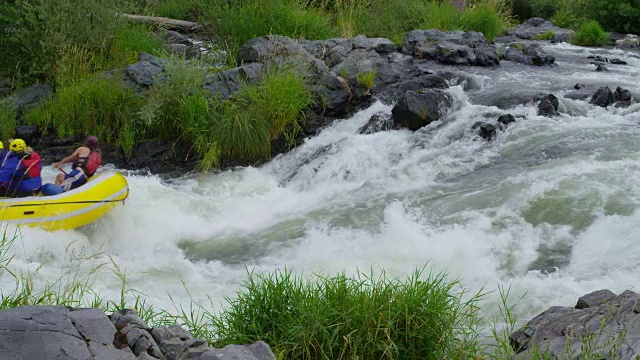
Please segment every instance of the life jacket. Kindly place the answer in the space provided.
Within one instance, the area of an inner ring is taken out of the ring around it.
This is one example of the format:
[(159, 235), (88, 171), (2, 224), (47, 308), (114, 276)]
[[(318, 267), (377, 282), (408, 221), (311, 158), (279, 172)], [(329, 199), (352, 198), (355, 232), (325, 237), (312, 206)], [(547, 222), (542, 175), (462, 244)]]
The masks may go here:
[(41, 162), (41, 157), (34, 150), (30, 155), (22, 158), (21, 163), (25, 171), (25, 178), (36, 178), (40, 176), (42, 167)]
[(83, 171), (87, 176), (88, 179), (93, 176), (101, 164), (101, 155), (99, 151), (91, 151), (82, 164), (81, 167)]

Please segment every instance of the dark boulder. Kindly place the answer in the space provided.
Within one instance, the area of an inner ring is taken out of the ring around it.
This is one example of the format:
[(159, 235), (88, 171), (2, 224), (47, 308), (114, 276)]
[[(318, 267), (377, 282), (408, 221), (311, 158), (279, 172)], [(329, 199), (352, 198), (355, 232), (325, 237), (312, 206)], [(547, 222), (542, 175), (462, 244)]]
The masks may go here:
[(553, 65), (555, 61), (555, 57), (545, 54), (543, 51), (541, 45), (536, 43), (528, 44), (515, 43), (515, 44), (510, 45), (504, 56), (505, 60), (529, 65), (542, 66), (549, 65)]
[(444, 32), (435, 29), (425, 30), (415, 30), (407, 33), (404, 40), (403, 53), (410, 55), (418, 59), (436, 60), (444, 64), (461, 65), (490, 66), (498, 66), (499, 62), (497, 52), (494, 45), (489, 45), (486, 39), (481, 33), (475, 32), (449, 31)]
[(596, 67), (595, 71), (598, 72), (607, 72), (610, 70), (603, 64), (595, 64), (595, 63), (593, 64), (597, 66)]
[(310, 88), (316, 99), (314, 109), (318, 114), (325, 116), (339, 116), (346, 115), (348, 110), (351, 93), (348, 89), (340, 89), (332, 90), (322, 85), (315, 85)]
[(613, 98), (616, 103), (616, 107), (627, 107), (631, 105), (634, 99), (631, 93), (628, 89), (622, 89), (621, 87), (617, 87), (614, 93), (613, 94)]
[(164, 71), (163, 68), (151, 62), (147, 61), (141, 61), (127, 66), (124, 70), (125, 75), (132, 81), (136, 84), (143, 87), (149, 87), (153, 85), (159, 75)]
[(503, 125), (506, 126), (516, 121), (515, 117), (513, 115), (509, 114), (502, 114), (504, 115), (500, 115), (497, 120), (498, 123)]
[(607, 87), (600, 87), (592, 97), (590, 101), (591, 104), (602, 107), (607, 107), (615, 102), (613, 94), (611, 90)]
[(520, 39), (533, 40), (550, 32), (553, 33), (553, 41), (560, 42), (570, 42), (573, 38), (575, 34), (575, 31), (558, 27), (552, 24), (553, 23), (542, 18), (531, 18), (524, 23), (517, 25), (513, 31), (510, 34)]
[(487, 141), (491, 141), (496, 135), (497, 137), (498, 130), (502, 130), (500, 126), (492, 124), (485, 122), (477, 122), (472, 126), (472, 130), (476, 131), (479, 137)]
[(175, 31), (169, 30), (170, 31), (163, 30), (159, 30), (160, 34), (161, 37), (170, 44), (176, 44), (191, 45), (192, 43), (191, 39), (184, 35)]
[(389, 114), (385, 113), (375, 113), (365, 125), (358, 130), (358, 134), (370, 134), (378, 132), (383, 131), (394, 129), (394, 123), (392, 118)]
[(260, 63), (250, 63), (244, 65), (223, 71), (214, 73), (206, 76), (204, 85), (204, 89), (209, 92), (212, 96), (221, 100), (225, 100), (235, 95), (240, 88), (242, 83), (255, 84), (265, 71), (264, 65)]
[(394, 123), (398, 126), (407, 128), (414, 131), (435, 121), (442, 119), (450, 110), (453, 104), (453, 100), (450, 95), (438, 89), (428, 89), (417, 91), (409, 91), (404, 94), (392, 110)]
[(558, 116), (559, 100), (554, 94), (550, 94), (543, 98), (538, 105), (538, 115), (543, 116), (549, 117)]
[(625, 61), (618, 59), (611, 59), (610, 63), (616, 65), (627, 65), (629, 64)]
[(38, 127), (34, 125), (19, 125), (15, 130), (15, 138), (19, 138), (25, 140), (29, 144), (35, 144), (41, 138), (42, 134)]
[(419, 76), (409, 80), (399, 82), (388, 87), (385, 91), (386, 94), (393, 95), (394, 98), (403, 94), (409, 91), (418, 91), (422, 89), (432, 88), (441, 89), (445, 89), (449, 87), (445, 78), (439, 75), (433, 74), (426, 74), (428, 75)]

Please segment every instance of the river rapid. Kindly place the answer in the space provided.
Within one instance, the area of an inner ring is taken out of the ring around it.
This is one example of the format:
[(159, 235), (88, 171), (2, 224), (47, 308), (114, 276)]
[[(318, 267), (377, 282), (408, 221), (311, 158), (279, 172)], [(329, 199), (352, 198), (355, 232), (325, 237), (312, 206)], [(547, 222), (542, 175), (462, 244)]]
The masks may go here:
[[(379, 101), (349, 118), (332, 125), (294, 150), (262, 166), (171, 180), (138, 173), (129, 173), (130, 199), (93, 225), (74, 231), (48, 233), (24, 228), (10, 251), (14, 258), (10, 266), (19, 272), (35, 272), (38, 285), (71, 273), (91, 277), (94, 290), (109, 299), (119, 299), (121, 281), (113, 272), (112, 260), (126, 276), (129, 286), (146, 294), (148, 303), (170, 311), (193, 300), (218, 311), (223, 305), (225, 296), (233, 296), (247, 277), (247, 271), (263, 272), (286, 268), (302, 274), (386, 270), (389, 275), (403, 277), (425, 264), (459, 279), (466, 291), (495, 291), (500, 286), (511, 287), (511, 301), (526, 295), (514, 310), (520, 324), (551, 305), (573, 306), (580, 295), (603, 288), (618, 292), (637, 289), (640, 272), (640, 110), (637, 104), (628, 109), (596, 107), (585, 101), (562, 98), (577, 83), (590, 85), (628, 88), (634, 95), (640, 95), (640, 54), (618, 50), (587, 49), (564, 44), (545, 44), (545, 50), (556, 57), (557, 67), (536, 68), (503, 61), (499, 69), (455, 68), (472, 74), (469, 80), (447, 90), (455, 99), (455, 110), (444, 120), (413, 133), (407, 130), (357, 134), (374, 113), (390, 114), (392, 107)], [(553, 119), (537, 116), (535, 103), (504, 110), (488, 105), (507, 94), (555, 93), (569, 113)], [(492, 119), (509, 112), (518, 120), (490, 142), (478, 140), (470, 127), (477, 121)], [(593, 54), (626, 60), (629, 66), (607, 65), (611, 72), (595, 72), (587, 56)], [(496, 310), (500, 296), (491, 292), (480, 305), (490, 313)], [(2, 289), (13, 289), (13, 279), (5, 272), (0, 277)], [(49, 167), (44, 173), (52, 179), (56, 173)], [(462, 90), (471, 80), (476, 90)], [(109, 263), (88, 275), (97, 265)]]

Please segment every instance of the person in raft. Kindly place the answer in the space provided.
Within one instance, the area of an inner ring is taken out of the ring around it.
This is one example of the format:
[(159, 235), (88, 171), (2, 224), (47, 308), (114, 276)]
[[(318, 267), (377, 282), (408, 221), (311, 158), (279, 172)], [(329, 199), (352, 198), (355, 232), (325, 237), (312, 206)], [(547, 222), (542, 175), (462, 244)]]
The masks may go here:
[(88, 136), (83, 145), (78, 148), (70, 155), (58, 162), (52, 165), (59, 170), (62, 165), (72, 162), (72, 171), (68, 173), (62, 173), (57, 176), (54, 184), (61, 187), (63, 191), (68, 191), (84, 185), (95, 173), (101, 164), (101, 153), (99, 146), (98, 139), (94, 136)]
[(21, 139), (15, 139), (10, 141), (9, 150), (4, 155), (0, 169), (0, 184), (2, 184), (5, 192), (2, 196), (21, 197), (32, 196), (36, 195), (42, 185), (42, 180), (41, 175), (42, 165), (40, 156)]

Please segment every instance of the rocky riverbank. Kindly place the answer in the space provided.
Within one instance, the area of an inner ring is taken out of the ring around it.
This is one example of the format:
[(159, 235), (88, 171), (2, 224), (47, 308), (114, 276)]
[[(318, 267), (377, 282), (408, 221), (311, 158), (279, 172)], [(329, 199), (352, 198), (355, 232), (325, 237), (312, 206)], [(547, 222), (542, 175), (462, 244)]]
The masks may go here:
[[(475, 67), (497, 67), (509, 63), (518, 65), (512, 71), (518, 71), (518, 66), (555, 66), (555, 57), (545, 53), (541, 45), (544, 41), (569, 42), (575, 33), (571, 30), (558, 28), (544, 19), (534, 18), (514, 28), (509, 34), (489, 43), (481, 33), (459, 31), (417, 30), (407, 33), (403, 44), (398, 46), (386, 38), (371, 38), (361, 35), (348, 39), (342, 38), (316, 41), (296, 40), (281, 36), (263, 36), (250, 41), (239, 51), (237, 61), (241, 66), (209, 75), (204, 86), (212, 98), (225, 99), (236, 95), (242, 83), (256, 83), (271, 63), (294, 64), (305, 74), (315, 99), (315, 105), (306, 111), (306, 118), (298, 142), (313, 135), (336, 119), (344, 118), (369, 104), (375, 99), (396, 104), (390, 125), (372, 125), (372, 128), (383, 129), (404, 127), (414, 130), (440, 119), (454, 106), (449, 96), (441, 91), (452, 85), (462, 83), (468, 92), (478, 89), (468, 69)], [(180, 174), (193, 170), (197, 166), (198, 157), (189, 144), (182, 141), (154, 141), (137, 142), (131, 155), (126, 155), (120, 148), (105, 145), (105, 160), (119, 168), (138, 170), (146, 169), (153, 173)], [(138, 62), (122, 70), (112, 71), (104, 75), (120, 78), (123, 86), (142, 94), (150, 91), (166, 70), (164, 60), (142, 53)], [(23, 138), (41, 152), (45, 162), (50, 163), (64, 156), (81, 141), (82, 136), (60, 139), (55, 136), (55, 129), (42, 129), (22, 123), (16, 130), (16, 136)], [(38, 84), (13, 93), (0, 102), (15, 105), (19, 119), (25, 111), (39, 104), (52, 94), (52, 87), (46, 84)], [(491, 99), (480, 103), (506, 108), (527, 102), (542, 101), (540, 114), (557, 115), (556, 103), (547, 104), (548, 94), (533, 94), (522, 97), (515, 94), (505, 94), (506, 99)], [(172, 31), (161, 33), (171, 51), (185, 53), (188, 58), (208, 51), (200, 42)], [(627, 49), (640, 47), (640, 39), (637, 35), (611, 34), (611, 45)], [(482, 138), (488, 139), (506, 124), (494, 121), (474, 125)], [(611, 66), (624, 66), (626, 62), (620, 59), (593, 58), (589, 61), (600, 71), (608, 71)], [(598, 88), (576, 87), (575, 98), (592, 96)], [(273, 147), (274, 156), (289, 149), (275, 140)], [(627, 90), (623, 104), (628, 106), (634, 98)], [(536, 40), (540, 35), (554, 33), (550, 40)], [(238, 165), (234, 163), (224, 163), (223, 168)], [(609, 84), (615, 90), (617, 84)]]
[(510, 337), (511, 346), (518, 354), (515, 359), (533, 359), (545, 353), (552, 359), (610, 359), (629, 360), (636, 359), (640, 354), (640, 308), (640, 297), (636, 292), (626, 291), (618, 295), (606, 289), (597, 291), (580, 297), (574, 307), (554, 306), (535, 317), (519, 330), (512, 333)]
[(56, 359), (81, 360), (149, 360), (155, 359), (174, 360), (225, 360), (276, 360), (275, 356), (267, 344), (259, 341), (249, 345), (230, 345), (220, 349), (215, 349), (209, 346), (206, 341), (195, 337), (178, 325), (150, 328), (133, 310), (125, 309), (109, 315), (96, 308), (80, 309), (72, 309), (62, 306), (24, 306), (16, 308), (0, 311), (0, 359), (25, 360), (37, 359), (41, 360)]

